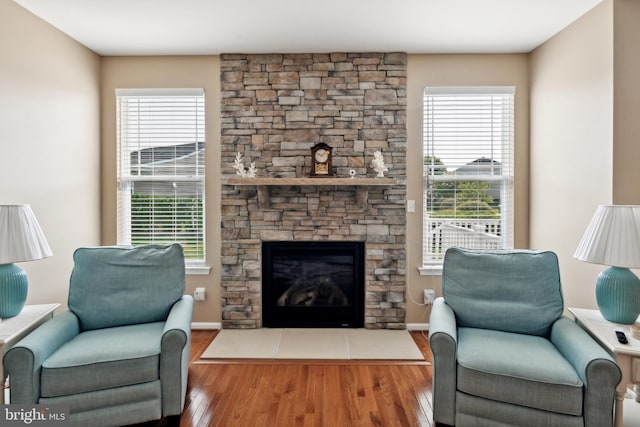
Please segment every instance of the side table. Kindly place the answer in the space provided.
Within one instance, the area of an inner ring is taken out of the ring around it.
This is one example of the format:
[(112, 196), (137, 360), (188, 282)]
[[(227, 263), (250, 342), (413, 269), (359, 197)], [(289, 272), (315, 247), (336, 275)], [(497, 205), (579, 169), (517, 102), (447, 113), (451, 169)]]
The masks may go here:
[[(52, 304), (26, 305), (20, 313), (15, 317), (4, 319), (0, 322), (0, 378), (4, 387), (5, 379), (4, 367), (2, 360), (7, 350), (25, 336), (47, 320), (53, 317), (53, 312), (61, 305), (57, 303)], [(4, 404), (4, 388), (3, 386), (0, 395), (0, 404)]]
[[(640, 384), (640, 340), (634, 338), (630, 330), (630, 325), (617, 324), (604, 319), (599, 310), (575, 308), (568, 308), (569, 312), (573, 314), (577, 323), (584, 329), (610, 353), (620, 368), (622, 373), (622, 379), (617, 388), (617, 392), (615, 410), (615, 423), (616, 427), (623, 427), (623, 404), (628, 384)], [(618, 330), (624, 332), (628, 340), (628, 344), (620, 344), (617, 340), (615, 333)]]

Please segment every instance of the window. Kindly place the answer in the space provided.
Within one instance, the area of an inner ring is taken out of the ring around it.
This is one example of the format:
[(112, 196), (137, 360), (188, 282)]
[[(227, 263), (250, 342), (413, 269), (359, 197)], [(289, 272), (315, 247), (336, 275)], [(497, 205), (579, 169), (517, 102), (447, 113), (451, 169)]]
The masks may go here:
[(424, 185), (423, 275), (440, 269), (446, 249), (453, 246), (477, 249), (504, 249), (513, 247), (513, 157), (514, 87), (427, 87), (424, 92), (423, 142), (424, 146), (423, 169)]
[(205, 200), (204, 193), (205, 171), (205, 142), (204, 91), (200, 89), (117, 89), (117, 127), (118, 233), (117, 240), (120, 245), (166, 244), (177, 242), (183, 246), (187, 266), (205, 265)]

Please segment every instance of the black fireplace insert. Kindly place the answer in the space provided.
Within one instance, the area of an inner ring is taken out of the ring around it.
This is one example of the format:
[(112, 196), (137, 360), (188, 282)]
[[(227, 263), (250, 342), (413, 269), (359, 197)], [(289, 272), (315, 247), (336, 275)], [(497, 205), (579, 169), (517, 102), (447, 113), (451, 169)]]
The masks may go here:
[(364, 323), (364, 242), (317, 242), (263, 242), (262, 257), (263, 326), (268, 327), (346, 327), (353, 328), (362, 327)]

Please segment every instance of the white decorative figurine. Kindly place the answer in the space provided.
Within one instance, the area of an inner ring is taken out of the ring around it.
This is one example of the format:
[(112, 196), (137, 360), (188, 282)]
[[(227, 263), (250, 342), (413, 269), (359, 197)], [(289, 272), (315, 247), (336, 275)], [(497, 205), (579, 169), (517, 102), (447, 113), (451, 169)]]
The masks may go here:
[(371, 166), (377, 173), (377, 177), (384, 177), (384, 172), (388, 171), (388, 167), (384, 165), (384, 159), (382, 154), (379, 150), (374, 153), (374, 157), (371, 162)]
[(240, 152), (238, 152), (234, 161), (233, 168), (236, 169), (236, 174), (244, 178), (255, 178), (257, 170), (255, 166), (255, 162), (251, 162), (249, 168), (245, 170), (244, 161), (242, 160), (242, 156)]

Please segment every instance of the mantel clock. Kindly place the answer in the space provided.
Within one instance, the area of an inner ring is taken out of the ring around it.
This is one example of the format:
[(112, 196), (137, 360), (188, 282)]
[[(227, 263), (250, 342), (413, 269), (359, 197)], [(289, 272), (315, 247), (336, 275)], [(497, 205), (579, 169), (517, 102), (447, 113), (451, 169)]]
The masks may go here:
[(311, 148), (312, 160), (311, 177), (333, 177), (331, 162), (332, 154), (332, 148), (324, 143), (318, 143)]

